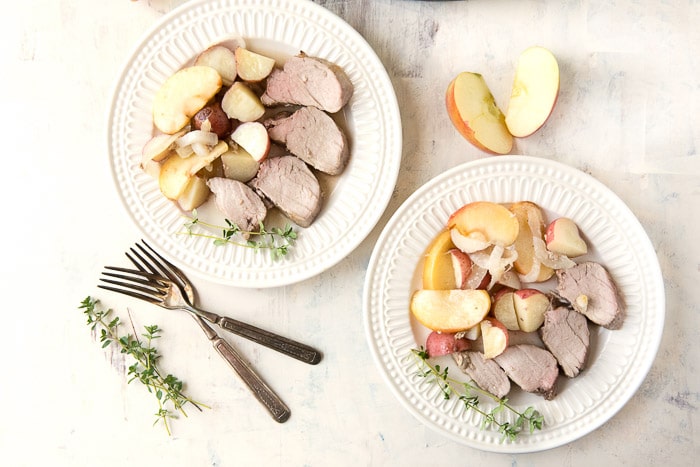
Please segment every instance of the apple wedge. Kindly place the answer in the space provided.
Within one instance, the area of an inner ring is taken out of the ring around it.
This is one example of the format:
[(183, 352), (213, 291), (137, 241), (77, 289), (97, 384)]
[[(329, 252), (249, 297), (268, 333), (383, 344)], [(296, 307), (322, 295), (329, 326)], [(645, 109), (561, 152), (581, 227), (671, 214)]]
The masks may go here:
[(558, 63), (553, 54), (545, 48), (536, 46), (528, 48), (520, 55), (516, 69), (510, 98), (505, 118), (505, 123), (510, 134), (516, 137), (523, 137), (531, 135), (543, 125), (551, 113), (556, 102), (559, 90), (560, 77)]
[(179, 70), (169, 77), (158, 90), (155, 94), (152, 109), (154, 125), (163, 133), (174, 134), (186, 126), (194, 115), (206, 105), (208, 101), (214, 97), (222, 87), (222, 78), (215, 69), (207, 66), (191, 66)]
[(270, 139), (267, 130), (263, 124), (259, 122), (247, 122), (238, 126), (231, 135), (231, 139), (246, 151), (255, 161), (260, 162), (266, 158), (270, 149)]
[(489, 359), (496, 357), (505, 351), (508, 346), (509, 340), (509, 333), (505, 326), (499, 321), (493, 318), (485, 318), (480, 324), (484, 354), (484, 358)]
[(495, 100), (482, 75), (470, 72), (462, 72), (449, 84), (446, 94), (446, 102), (447, 112), (454, 126), (463, 137), (480, 149), (497, 154), (507, 154), (512, 150), (513, 138), (507, 128), (504, 115), (496, 104)]
[(195, 58), (194, 65), (208, 66), (216, 70), (222, 78), (222, 82), (224, 86), (229, 86), (235, 81), (237, 74), (237, 63), (235, 55), (233, 51), (227, 47), (219, 44), (210, 47), (203, 51)]
[(241, 122), (252, 122), (262, 117), (265, 112), (265, 108), (260, 99), (245, 83), (238, 81), (231, 85), (222, 98), (221, 105), (222, 108), (229, 118), (238, 120)]
[(449, 230), (444, 230), (437, 234), (433, 239), (426, 250), (424, 263), (422, 273), (422, 286), (424, 289), (439, 290), (448, 290), (457, 288), (455, 280), (455, 272), (452, 258), (449, 252), (454, 246), (451, 240)]
[(572, 219), (564, 217), (556, 219), (550, 223), (545, 232), (545, 238), (546, 246), (548, 250), (558, 254), (565, 255), (572, 258), (584, 255), (588, 251), (586, 242), (582, 239), (577, 225)]
[(513, 265), (515, 270), (524, 282), (542, 282), (547, 280), (552, 277), (554, 273), (553, 269), (543, 264), (536, 254), (535, 243), (535, 238), (544, 240), (545, 226), (544, 215), (538, 205), (529, 201), (517, 202), (510, 206), (510, 210), (515, 216), (519, 225), (519, 231), (516, 239), (514, 245), (517, 252), (517, 257)]
[(486, 291), (469, 289), (465, 290), (435, 290), (419, 289), (412, 294), (410, 301), (410, 309), (412, 314), (421, 324), (434, 331), (453, 333), (466, 330), (478, 324), (490, 310), (491, 302), (490, 296)]
[(259, 82), (266, 78), (271, 72), (275, 65), (275, 59), (256, 53), (242, 47), (235, 48), (235, 57), (238, 76), (244, 81), (253, 82)]
[(159, 175), (159, 186), (162, 193), (169, 199), (177, 201), (190, 183), (190, 179), (195, 176), (197, 172), (212, 163), (228, 149), (228, 144), (224, 141), (219, 141), (206, 155), (202, 156), (192, 155), (189, 157), (183, 158), (176, 154), (170, 155), (163, 163)]
[(515, 215), (504, 206), (496, 203), (485, 201), (477, 201), (466, 204), (456, 211), (448, 218), (447, 227), (458, 229), (459, 233), (475, 241), (479, 241), (494, 245), (506, 247), (512, 245), (518, 235), (519, 225)]

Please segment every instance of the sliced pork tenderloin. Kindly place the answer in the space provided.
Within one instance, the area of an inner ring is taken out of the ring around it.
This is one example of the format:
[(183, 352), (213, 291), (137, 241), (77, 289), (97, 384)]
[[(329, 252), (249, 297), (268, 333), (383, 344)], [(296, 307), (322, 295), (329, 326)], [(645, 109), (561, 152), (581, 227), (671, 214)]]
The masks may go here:
[(492, 359), (486, 359), (483, 353), (476, 351), (461, 351), (452, 353), (452, 358), (464, 373), (468, 375), (480, 388), (500, 398), (505, 397), (510, 391), (511, 386), (508, 377), (502, 368)]
[(285, 113), (277, 114), (264, 122), (271, 140), (285, 145), (288, 151), (319, 171), (331, 175), (339, 175), (346, 166), (349, 156), (349, 150), (346, 136), (331, 117), (323, 111), (313, 107), (303, 107), (291, 114)]
[(584, 315), (594, 323), (612, 330), (619, 329), (622, 325), (626, 314), (616, 286), (608, 271), (601, 264), (594, 262), (585, 262), (569, 268), (557, 271), (557, 294), (568, 302), (573, 309)]
[(215, 203), (220, 212), (230, 221), (238, 226), (242, 231), (247, 232), (258, 231), (260, 222), (264, 221), (267, 214), (267, 210), (260, 196), (251, 188), (245, 184), (235, 180), (222, 177), (215, 177), (208, 180), (207, 184), (215, 197)]
[(309, 227), (320, 211), (322, 202), (320, 185), (317, 178), (304, 162), (295, 156), (287, 155), (267, 159), (261, 162), (257, 176), (250, 182), (251, 186), (260, 193), (275, 206), (279, 208), (290, 220), (302, 227)]
[(570, 378), (576, 377), (585, 366), (590, 342), (590, 334), (587, 317), (566, 307), (557, 307), (546, 312), (544, 323), (540, 330), (540, 335), (545, 346), (555, 357), (563, 373)]
[(502, 353), (494, 358), (511, 380), (517, 384), (523, 391), (540, 394), (549, 401), (556, 396), (556, 384), (558, 379), (559, 371), (556, 359), (549, 351), (530, 344), (511, 345)]
[(290, 105), (312, 106), (330, 113), (335, 113), (344, 107), (353, 95), (354, 88), (346, 73), (338, 66), (323, 59), (308, 56), (302, 53), (287, 60), (282, 69), (276, 67), (267, 79), (265, 92), (261, 95), (261, 101), (265, 106)]

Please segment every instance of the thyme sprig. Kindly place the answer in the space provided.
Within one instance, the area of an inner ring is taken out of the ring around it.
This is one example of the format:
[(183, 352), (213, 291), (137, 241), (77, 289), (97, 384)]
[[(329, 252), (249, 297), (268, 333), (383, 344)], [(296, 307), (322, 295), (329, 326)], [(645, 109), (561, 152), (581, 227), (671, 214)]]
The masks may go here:
[(153, 345), (153, 341), (160, 338), (162, 330), (156, 325), (144, 326), (145, 332), (141, 335), (143, 342), (137, 336), (129, 334), (120, 335), (119, 328), (121, 321), (118, 316), (112, 316), (112, 309), (103, 310), (96, 308), (100, 301), (89, 296), (82, 301), (80, 306), (87, 318), (87, 325), (98, 335), (103, 349), (114, 343), (122, 354), (129, 354), (135, 361), (128, 369), (129, 383), (135, 380), (140, 381), (157, 400), (158, 408), (154, 425), (159, 422), (163, 423), (168, 434), (171, 435), (170, 420), (177, 418), (177, 413), (188, 416), (183, 407), (189, 403), (199, 410), (209, 407), (199, 402), (194, 401), (183, 393), (183, 382), (171, 374), (163, 376), (164, 372), (159, 368), (158, 363), (161, 356)]
[[(537, 430), (541, 430), (544, 423), (544, 417), (531, 405), (521, 412), (509, 404), (507, 398), (500, 398), (468, 382), (459, 381), (447, 375), (449, 368), (429, 363), (427, 351), (421, 345), (420, 349), (412, 349), (412, 354), (416, 357), (419, 368), (418, 376), (430, 379), (437, 384), (446, 400), (450, 399), (454, 394), (464, 404), (465, 410), (473, 410), (482, 416), (480, 429), (485, 429), (493, 427), (502, 435), (501, 442), (506, 440), (510, 442), (516, 440), (518, 436), (526, 426), (530, 434)], [(518, 416), (514, 423), (499, 420), (498, 414), (504, 411), (509, 411)], [(481, 407), (479, 396), (484, 396), (496, 402), (496, 406), (489, 410)]]
[[(231, 244), (256, 250), (269, 250), (273, 259), (277, 260), (287, 255), (297, 238), (297, 233), (290, 224), (286, 224), (284, 228), (274, 227), (268, 228), (260, 221), (258, 231), (245, 231), (228, 219), (224, 219), (226, 226), (216, 225), (200, 220), (195, 209), (184, 225), (185, 230), (184, 234), (212, 239), (215, 245), (222, 245)], [(216, 235), (194, 231), (197, 225), (221, 231), (221, 235)]]

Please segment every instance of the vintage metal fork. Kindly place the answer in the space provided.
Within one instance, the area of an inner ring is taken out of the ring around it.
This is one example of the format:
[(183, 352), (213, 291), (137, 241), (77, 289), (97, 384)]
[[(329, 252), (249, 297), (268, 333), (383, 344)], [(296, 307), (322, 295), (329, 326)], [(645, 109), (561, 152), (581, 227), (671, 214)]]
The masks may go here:
[[(194, 289), (191, 283), (183, 273), (154, 250), (145, 242), (135, 244), (141, 254), (132, 247), (131, 252), (148, 268), (148, 272), (139, 266), (138, 270), (108, 266), (104, 268), (112, 272), (103, 272), (103, 275), (122, 280), (118, 281), (102, 278), (103, 282), (122, 287), (118, 288), (101, 285), (100, 287), (121, 293), (153, 303), (167, 309), (181, 309), (199, 316), (221, 328), (309, 364), (318, 364), (323, 356), (320, 351), (312, 347), (238, 320), (200, 309), (194, 305)], [(138, 266), (134, 259), (127, 252), (127, 257)]]
[[(141, 253), (132, 248), (130, 255), (127, 251), (126, 255), (137, 269), (106, 267), (106, 269), (114, 272), (102, 272), (107, 278), (100, 278), (104, 282), (111, 285), (97, 285), (102, 288), (135, 297), (168, 309), (184, 309), (190, 312), (220, 354), (242, 378), (256, 397), (267, 409), (275, 420), (281, 423), (287, 420), (291, 413), (289, 409), (284, 403), (225, 340), (220, 337), (204, 320), (208, 319), (226, 329), (312, 364), (320, 362), (320, 352), (307, 346), (250, 325), (195, 308), (193, 304), (195, 299), (193, 286), (179, 269), (166, 260), (144, 241), (144, 246), (136, 244)], [(291, 344), (280, 349), (278, 342)], [(237, 332), (239, 324), (244, 331)]]

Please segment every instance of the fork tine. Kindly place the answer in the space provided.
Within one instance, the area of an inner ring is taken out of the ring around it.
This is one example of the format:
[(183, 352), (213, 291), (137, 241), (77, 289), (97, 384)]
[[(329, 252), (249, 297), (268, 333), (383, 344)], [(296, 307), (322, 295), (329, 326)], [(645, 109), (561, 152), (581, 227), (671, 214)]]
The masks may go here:
[[(155, 265), (159, 269), (170, 279), (182, 287), (186, 287), (189, 282), (184, 274), (177, 267), (167, 260), (148, 244), (144, 240), (140, 240), (143, 245), (137, 243), (136, 247), (140, 249), (142, 253), (148, 257), (151, 261), (151, 266)], [(132, 248), (132, 252), (138, 256), (144, 262), (143, 258)]]
[(107, 290), (126, 295), (148, 302), (154, 304), (158, 305), (162, 303), (162, 300), (155, 299), (154, 297), (150, 296), (143, 295), (126, 289), (112, 287), (100, 284), (98, 284), (97, 287)]

